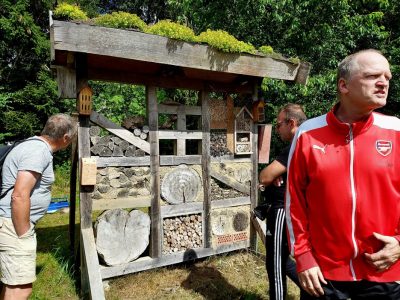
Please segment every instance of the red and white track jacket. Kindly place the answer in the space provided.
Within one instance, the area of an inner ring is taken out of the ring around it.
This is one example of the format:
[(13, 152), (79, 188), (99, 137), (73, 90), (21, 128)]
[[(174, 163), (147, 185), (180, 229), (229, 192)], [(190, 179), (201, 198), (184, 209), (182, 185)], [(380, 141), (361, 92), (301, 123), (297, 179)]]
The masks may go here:
[(365, 262), (364, 253), (373, 253), (382, 248), (382, 243), (373, 237), (373, 232), (395, 237), (400, 240), (400, 122), (398, 118), (372, 113), (367, 120), (351, 124), (341, 123), (333, 113), (335, 108), (327, 114), (307, 121), (299, 128), (293, 141), (289, 155), (288, 168), (288, 186), (285, 204), (291, 253), (296, 259), (298, 273), (318, 265), (321, 269), (325, 278), (332, 280), (347, 281), (363, 279), (378, 282), (388, 282), (400, 280), (400, 260), (384, 272), (379, 273)]

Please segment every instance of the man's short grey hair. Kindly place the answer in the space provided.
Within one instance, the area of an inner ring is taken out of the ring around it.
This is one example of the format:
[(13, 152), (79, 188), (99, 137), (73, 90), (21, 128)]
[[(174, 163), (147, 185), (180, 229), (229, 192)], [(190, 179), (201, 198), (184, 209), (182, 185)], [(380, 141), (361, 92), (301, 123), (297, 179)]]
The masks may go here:
[(63, 138), (65, 134), (71, 139), (74, 137), (77, 131), (77, 123), (68, 115), (60, 113), (50, 116), (46, 123), (44, 128), (40, 135), (47, 136), (51, 139), (56, 140)]
[(284, 112), (286, 116), (285, 117), (285, 121), (293, 120), (296, 121), (297, 126), (300, 126), (307, 118), (301, 105), (292, 103), (288, 103), (282, 107), (279, 111), (279, 113)]
[(344, 80), (349, 80), (355, 71), (357, 71), (359, 68), (358, 60), (357, 59), (359, 55), (365, 53), (370, 52), (379, 54), (383, 56), (384, 56), (381, 51), (374, 49), (364, 49), (350, 55), (346, 57), (339, 63), (337, 73), (337, 85), (341, 78), (346, 79)]

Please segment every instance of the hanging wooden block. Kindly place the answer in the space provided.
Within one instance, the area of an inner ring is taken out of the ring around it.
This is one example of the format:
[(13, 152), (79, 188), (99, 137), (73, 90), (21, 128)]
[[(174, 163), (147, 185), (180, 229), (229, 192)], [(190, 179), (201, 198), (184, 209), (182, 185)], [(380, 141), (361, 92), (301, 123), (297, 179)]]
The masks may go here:
[(96, 164), (96, 160), (97, 159), (88, 157), (86, 158), (82, 158), (81, 161), (81, 169), (80, 167), (81, 173), (81, 185), (85, 186), (90, 185), (95, 185), (96, 183), (96, 177), (97, 169)]
[(261, 123), (265, 121), (265, 108), (264, 110), (265, 104), (263, 100), (258, 100), (253, 103), (252, 112), (253, 110), (253, 121), (256, 122)]
[(88, 86), (86, 86), (79, 92), (77, 104), (77, 111), (78, 111), (80, 115), (90, 115), (92, 110), (92, 93), (93, 95), (92, 89)]

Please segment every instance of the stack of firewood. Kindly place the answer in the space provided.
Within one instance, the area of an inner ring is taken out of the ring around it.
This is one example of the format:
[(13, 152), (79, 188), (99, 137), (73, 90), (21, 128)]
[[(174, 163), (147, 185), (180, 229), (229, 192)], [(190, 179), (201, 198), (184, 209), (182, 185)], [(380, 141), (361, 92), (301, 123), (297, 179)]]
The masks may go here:
[(189, 216), (184, 216), (172, 218), (167, 218), (163, 220), (163, 230), (164, 234), (163, 243), (163, 253), (168, 254), (185, 251), (185, 250), (194, 248), (198, 248), (202, 247), (202, 219), (201, 215), (191, 215)]
[(211, 186), (211, 199), (214, 200), (218, 200), (231, 198), (242, 197), (246, 196), (245, 194), (234, 189), (228, 186), (221, 182), (217, 181), (212, 178), (211, 178), (210, 182)]
[[(98, 156), (103, 157), (120, 157), (124, 156), (128, 157), (139, 156), (144, 156), (145, 152), (142, 150), (137, 148), (133, 145), (126, 141), (118, 137), (112, 135), (100, 136), (101, 132), (100, 127), (96, 126), (91, 126), (89, 130), (90, 137), (91, 143), (91, 153)], [(142, 129), (139, 134), (139, 138), (143, 134), (144, 139), (148, 138), (147, 137), (147, 133), (143, 133)]]

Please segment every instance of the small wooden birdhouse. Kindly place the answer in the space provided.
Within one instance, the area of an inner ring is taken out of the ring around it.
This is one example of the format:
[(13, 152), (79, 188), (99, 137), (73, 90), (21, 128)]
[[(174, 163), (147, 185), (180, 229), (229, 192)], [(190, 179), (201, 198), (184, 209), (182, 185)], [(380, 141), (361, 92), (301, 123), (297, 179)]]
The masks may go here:
[(246, 107), (243, 107), (236, 116), (235, 121), (235, 154), (240, 155), (251, 154), (253, 150), (252, 149), (252, 137), (253, 119), (252, 115)]
[(258, 100), (253, 103), (253, 121), (256, 122), (260, 123), (265, 122), (265, 109), (264, 111), (265, 104), (264, 100)]
[(80, 90), (78, 97), (77, 106), (77, 110), (80, 115), (89, 115), (91, 114), (92, 106), (92, 94), (93, 94), (92, 90), (88, 85)]

